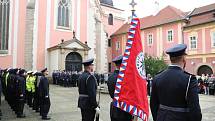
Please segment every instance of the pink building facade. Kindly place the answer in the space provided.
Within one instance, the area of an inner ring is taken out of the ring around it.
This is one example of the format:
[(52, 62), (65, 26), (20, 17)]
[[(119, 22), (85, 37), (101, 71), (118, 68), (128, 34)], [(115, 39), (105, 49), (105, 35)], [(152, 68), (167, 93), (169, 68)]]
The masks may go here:
[(215, 14), (214, 12), (215, 8), (215, 4), (210, 4), (212, 5), (209, 5), (194, 9), (187, 17), (184, 28), (183, 32), (184, 36), (184, 43), (190, 46), (188, 46), (188, 55), (187, 59), (188, 61), (187, 70), (196, 74), (201, 75), (202, 73), (207, 74), (215, 73), (215, 21), (214, 23), (215, 18)]
[[(215, 20), (215, 15), (213, 11), (215, 10), (215, 4), (209, 5), (194, 9), (192, 12), (183, 12), (180, 10), (171, 6), (168, 6), (160, 11), (157, 15), (141, 18), (141, 35), (144, 51), (148, 55), (156, 57), (164, 57), (167, 62), (169, 62), (169, 59), (165, 52), (166, 49), (176, 44), (183, 43), (188, 44), (187, 54), (188, 52), (187, 61), (187, 65), (186, 70), (191, 73), (200, 75), (203, 73), (207, 74), (211, 74), (215, 72), (215, 57), (214, 53), (215, 37), (214, 31), (215, 27), (214, 18)], [(128, 24), (125, 24), (111, 36), (113, 44), (112, 53), (113, 57), (124, 53), (124, 46), (127, 39)], [(116, 51), (115, 45), (116, 47), (117, 45), (118, 40), (121, 44)]]
[[(1, 17), (0, 20), (1, 25), (0, 28), (0, 68), (7, 68), (11, 67), (24, 68), (28, 70), (40, 70), (45, 67), (49, 67), (49, 71), (58, 70), (69, 70), (74, 71), (81, 68), (76, 66), (76, 61), (80, 63), (85, 59), (93, 57), (95, 58), (96, 68), (98, 72), (106, 72), (108, 61), (106, 56), (100, 56), (101, 54), (96, 52), (100, 51), (106, 55), (108, 47), (108, 38), (105, 33), (111, 34), (123, 24), (124, 20), (123, 18), (119, 16), (122, 10), (114, 8), (112, 1), (94, 0), (23, 0), (0, 0)], [(112, 21), (115, 21), (114, 27), (108, 25), (107, 22), (109, 18), (105, 13), (107, 10), (112, 12), (109, 14), (116, 15), (116, 17), (112, 17)], [(98, 48), (99, 45), (104, 48)]]

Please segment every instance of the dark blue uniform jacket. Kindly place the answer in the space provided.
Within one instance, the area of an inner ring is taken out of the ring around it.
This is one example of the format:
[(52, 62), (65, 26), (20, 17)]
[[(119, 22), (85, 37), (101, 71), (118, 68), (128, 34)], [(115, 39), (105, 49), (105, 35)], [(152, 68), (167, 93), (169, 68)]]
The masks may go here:
[[(179, 67), (177, 66), (169, 66), (166, 70), (155, 76), (154, 80), (152, 84), (152, 91), (150, 103), (151, 110), (154, 121), (201, 121), (202, 117), (201, 111), (199, 103), (198, 90), (198, 84), (196, 78), (192, 75), (186, 72)], [(160, 109), (160, 105), (162, 105), (174, 108), (178, 108), (189, 109), (189, 112), (178, 112), (161, 108)], [(186, 97), (186, 92), (188, 85), (189, 79), (190, 77), (190, 82), (187, 94), (187, 100)]]

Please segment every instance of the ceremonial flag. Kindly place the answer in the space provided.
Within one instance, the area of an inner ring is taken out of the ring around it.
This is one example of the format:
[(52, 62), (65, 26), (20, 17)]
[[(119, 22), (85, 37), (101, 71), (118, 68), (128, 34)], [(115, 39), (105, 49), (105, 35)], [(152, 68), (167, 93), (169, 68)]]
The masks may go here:
[(118, 76), (114, 94), (114, 106), (115, 106), (133, 115), (137, 116), (143, 120), (146, 121), (148, 120), (149, 111), (147, 93), (147, 88), (146, 75), (145, 70), (144, 57), (141, 39), (140, 32), (140, 21), (139, 19), (134, 17), (131, 22), (130, 27), (128, 34), (128, 39), (126, 45), (125, 53), (124, 54), (123, 59)]

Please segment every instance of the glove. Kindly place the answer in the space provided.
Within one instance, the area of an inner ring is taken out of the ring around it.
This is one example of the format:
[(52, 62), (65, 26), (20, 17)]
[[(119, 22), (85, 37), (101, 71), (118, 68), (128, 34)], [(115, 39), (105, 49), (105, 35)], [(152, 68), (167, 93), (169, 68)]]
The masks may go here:
[(46, 98), (50, 97), (48, 96), (48, 95), (44, 97)]
[(100, 108), (99, 107), (95, 108), (96, 111), (96, 115), (99, 115), (100, 113)]

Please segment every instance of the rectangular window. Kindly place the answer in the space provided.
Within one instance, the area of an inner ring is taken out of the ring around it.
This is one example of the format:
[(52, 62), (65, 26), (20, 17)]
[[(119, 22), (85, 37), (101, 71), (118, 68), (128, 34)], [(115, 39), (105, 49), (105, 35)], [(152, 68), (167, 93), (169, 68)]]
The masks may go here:
[(111, 39), (108, 39), (108, 47), (111, 47)]
[(154, 35), (150, 34), (148, 36), (148, 45), (152, 45), (153, 43), (153, 36)]
[(8, 52), (8, 48), (9, 32), (9, 21), (10, 5), (10, 1), (8, 0), (0, 0), (0, 54), (7, 54)]
[(190, 49), (197, 49), (197, 37), (195, 36), (191, 36), (190, 39)]
[(71, 8), (71, 4), (70, 0), (59, 0), (58, 7), (58, 18), (57, 23), (58, 27), (66, 28), (70, 28), (70, 20), (71, 16), (70, 18)]
[(173, 40), (173, 30), (169, 30), (167, 33), (168, 42), (172, 42)]
[(116, 43), (116, 50), (119, 50), (120, 48), (120, 42), (118, 40)]
[(111, 63), (108, 63), (108, 72), (111, 72)]
[(215, 32), (212, 32), (212, 39), (211, 37), (212, 43), (212, 47), (215, 47)]

